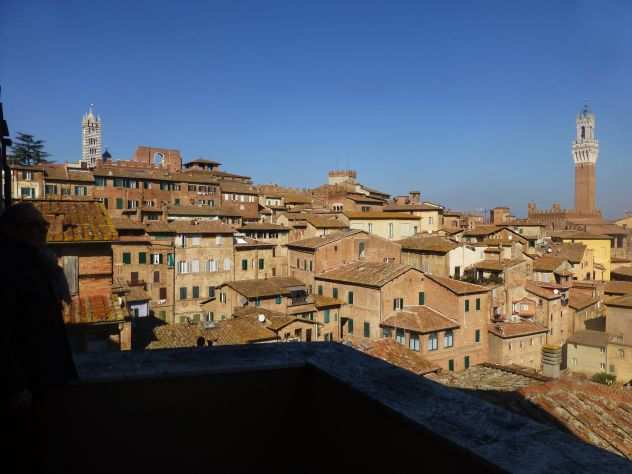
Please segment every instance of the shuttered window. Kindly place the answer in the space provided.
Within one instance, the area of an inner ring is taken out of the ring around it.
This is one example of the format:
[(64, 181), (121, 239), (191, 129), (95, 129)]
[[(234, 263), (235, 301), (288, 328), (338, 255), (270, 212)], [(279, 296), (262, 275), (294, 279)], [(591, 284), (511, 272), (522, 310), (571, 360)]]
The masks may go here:
[(122, 258), (123, 264), (131, 264), (131, 253), (127, 252), (125, 252), (122, 254)]
[(146, 264), (147, 259), (147, 255), (146, 252), (140, 252), (138, 255), (139, 264)]

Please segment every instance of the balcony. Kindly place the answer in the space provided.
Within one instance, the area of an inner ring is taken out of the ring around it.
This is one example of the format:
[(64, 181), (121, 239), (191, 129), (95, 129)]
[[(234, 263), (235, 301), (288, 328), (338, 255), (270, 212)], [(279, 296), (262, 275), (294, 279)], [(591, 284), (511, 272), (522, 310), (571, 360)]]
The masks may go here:
[(81, 382), (52, 392), (46, 402), (49, 446), (46, 466), (50, 472), (78, 473), (199, 472), (329, 472), (343, 468), (344, 472), (382, 473), (414, 468), (437, 461), (445, 472), (545, 472), (624, 472), (630, 468), (627, 461), (576, 439), (569, 434), (514, 414), (460, 391), (446, 387), (337, 343), (293, 343), (82, 355), (77, 360)]

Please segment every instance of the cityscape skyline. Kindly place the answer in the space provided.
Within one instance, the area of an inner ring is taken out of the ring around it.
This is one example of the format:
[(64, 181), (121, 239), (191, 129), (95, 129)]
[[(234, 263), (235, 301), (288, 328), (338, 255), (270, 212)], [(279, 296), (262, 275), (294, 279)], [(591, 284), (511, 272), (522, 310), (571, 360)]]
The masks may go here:
[[(156, 34), (169, 25), (174, 12), (159, 8), (149, 14), (134, 6), (127, 18), (117, 18), (109, 8), (64, 7), (55, 12), (45, 4), (37, 15), (35, 5), (9, 4), (12, 22), (2, 26), (6, 41), (0, 52), (3, 62), (14, 65), (0, 74), (12, 134), (22, 130), (45, 140), (54, 160), (74, 162), (81, 156), (78, 119), (93, 102), (104, 120), (103, 146), (116, 158), (128, 159), (138, 144), (180, 149), (186, 160), (202, 156), (225, 163), (237, 172), (251, 174), (256, 182), (317, 187), (331, 168), (354, 168), (366, 183), (395, 195), (419, 188), (425, 198), (458, 209), (482, 209), (505, 204), (517, 215), (526, 215), (528, 201), (546, 209), (554, 202), (573, 208), (572, 148), (574, 117), (586, 102), (595, 110), (602, 157), (597, 175), (597, 206), (611, 219), (627, 211), (627, 175), (632, 171), (629, 115), (625, 106), (631, 97), (626, 79), (631, 60), (622, 51), (629, 38), (623, 26), (631, 11), (626, 5), (612, 5), (593, 13), (587, 3), (577, 2), (572, 8), (546, 7), (546, 18), (529, 8), (489, 6), (476, 12), (449, 11), (440, 5), (390, 7), (378, 4), (362, 7), (331, 5), (296, 7), (273, 3), (265, 15), (256, 16), (248, 8), (221, 4), (178, 12), (171, 34)], [(112, 26), (85, 42), (77, 41), (87, 15), (94, 13)], [(24, 60), (49, 36), (57, 37), (59, 45), (35, 68)], [(23, 35), (26, 18), (34, 24), (28, 36)], [(24, 54), (11, 47), (19, 41)], [(44, 79), (48, 87), (34, 89)], [(304, 173), (305, 162), (315, 171)], [(132, 21), (148, 14), (139, 25)], [(500, 47), (497, 36), (507, 40)]]

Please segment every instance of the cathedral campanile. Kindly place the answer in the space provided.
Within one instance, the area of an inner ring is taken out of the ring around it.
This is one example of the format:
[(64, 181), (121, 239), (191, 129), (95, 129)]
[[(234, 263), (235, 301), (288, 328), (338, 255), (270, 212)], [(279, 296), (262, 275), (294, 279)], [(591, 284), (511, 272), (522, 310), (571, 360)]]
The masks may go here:
[(88, 168), (94, 168), (96, 164), (96, 159), (101, 157), (101, 121), (100, 117), (94, 115), (92, 109), (92, 105), (91, 105), (88, 113), (83, 116), (82, 125), (82, 156), (81, 163), (85, 163)]
[(597, 213), (595, 194), (595, 170), (599, 152), (599, 146), (598, 142), (595, 138), (595, 116), (586, 105), (576, 118), (576, 138), (572, 146), (572, 152), (575, 165), (575, 212), (579, 214), (592, 214)]

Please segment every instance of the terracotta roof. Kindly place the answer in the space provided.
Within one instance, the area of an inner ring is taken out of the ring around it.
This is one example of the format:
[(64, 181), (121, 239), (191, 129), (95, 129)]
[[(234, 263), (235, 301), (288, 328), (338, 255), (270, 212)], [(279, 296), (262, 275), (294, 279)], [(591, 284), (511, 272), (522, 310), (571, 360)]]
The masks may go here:
[(66, 325), (80, 324), (105, 323), (120, 321), (124, 320), (127, 316), (126, 310), (118, 305), (116, 297), (110, 297), (103, 295), (96, 295), (92, 296), (73, 298), (71, 304), (64, 306), (63, 318)]
[(348, 228), (348, 225), (341, 221), (337, 219), (324, 216), (311, 214), (305, 215), (305, 219), (308, 223), (317, 228), (337, 228), (344, 229)]
[(539, 282), (528, 280), (525, 285), (525, 290), (537, 296), (547, 299), (552, 299), (561, 298), (561, 294), (559, 291), (557, 294), (554, 292), (554, 288), (550, 288), (542, 286)]
[(424, 204), (390, 204), (384, 207), (384, 211), (390, 213), (394, 212), (407, 211), (439, 211), (442, 209)]
[(594, 298), (575, 291), (571, 291), (569, 295), (569, 306), (576, 310), (581, 310), (590, 306), (597, 304), (600, 300), (599, 298)]
[(209, 339), (216, 345), (234, 345), (277, 340), (278, 336), (274, 331), (266, 327), (257, 321), (249, 318), (237, 318), (217, 322), (215, 327), (209, 330)]
[(380, 199), (368, 196), (363, 194), (353, 193), (349, 193), (344, 197), (355, 202), (362, 203), (381, 205), (385, 202)]
[(309, 196), (297, 194), (286, 194), (283, 196), (286, 204), (310, 204), (312, 201), (311, 197)]
[(425, 306), (414, 306), (406, 307), (402, 310), (394, 312), (381, 323), (381, 326), (385, 326), (403, 329), (420, 333), (427, 333), (441, 331), (451, 329), (455, 329), (459, 327), (458, 323), (454, 320), (429, 307)]
[(295, 278), (287, 277), (272, 277), (272, 278), (253, 280), (238, 280), (222, 284), (228, 286), (248, 298), (262, 297), (288, 294), (292, 288), (298, 288), (305, 289), (305, 284), (301, 281)]
[(117, 177), (137, 179), (143, 179), (161, 181), (174, 181), (172, 174), (165, 169), (161, 168), (134, 167), (130, 166), (120, 166), (103, 166), (92, 169), (93, 176), (113, 177)]
[(93, 242), (100, 241), (112, 241), (118, 239), (118, 234), (108, 214), (100, 203), (93, 201), (47, 200), (29, 200), (42, 214), (49, 223), (47, 239), (49, 243)]
[(146, 301), (151, 300), (151, 296), (148, 292), (144, 290), (142, 286), (130, 286), (130, 290), (127, 294), (126, 299), (127, 302), (131, 302)]
[(527, 402), (521, 405), (533, 413), (533, 407), (539, 412), (544, 411), (548, 417), (568, 430), (575, 436), (586, 442), (632, 460), (632, 392), (591, 382), (568, 379), (562, 379), (540, 385), (534, 385), (522, 389), (518, 392)]
[(289, 232), (291, 229), (288, 227), (282, 225), (270, 223), (265, 223), (262, 222), (258, 223), (253, 223), (242, 225), (239, 229), (240, 231), (257, 230), (264, 230), (281, 231), (281, 232), (285, 231)]
[(198, 342), (202, 342), (204, 346), (211, 336), (210, 330), (204, 328), (198, 325), (176, 324), (172, 325), (167, 324), (158, 326), (153, 329), (153, 340), (148, 344), (147, 349), (187, 348), (198, 346)]
[(321, 236), (289, 242), (286, 246), (290, 248), (295, 247), (299, 248), (312, 249), (312, 250), (337, 241), (350, 236), (360, 234), (366, 234), (365, 231), (355, 229), (351, 229), (326, 235), (327, 236)]
[(340, 306), (344, 304), (344, 302), (336, 298), (326, 296), (322, 295), (313, 295), (314, 302), (315, 308), (323, 308), (335, 306)]
[(217, 185), (218, 181), (213, 173), (209, 172), (206, 172), (199, 170), (186, 169), (188, 170), (178, 170), (169, 177), (174, 181), (185, 183), (191, 183), (206, 184)]
[(534, 265), (533, 270), (537, 272), (552, 272), (562, 265), (567, 260), (561, 257), (549, 256), (543, 256), (534, 260)]
[(478, 262), (470, 267), (480, 270), (497, 271), (502, 271), (525, 262), (525, 260), (521, 259), (503, 259), (499, 261), (495, 259), (493, 260), (485, 260)]
[(439, 253), (446, 253), (458, 247), (458, 244), (448, 239), (436, 236), (427, 237), (412, 237), (398, 241), (396, 242), (401, 245), (403, 250)]
[(580, 263), (583, 258), (585, 251), (587, 247), (583, 244), (579, 243), (566, 243), (552, 247), (552, 255), (560, 257), (565, 258), (572, 264), (576, 264)]
[(87, 183), (94, 183), (94, 176), (92, 172), (88, 170), (75, 169), (69, 168), (63, 165), (45, 165), (44, 169), (47, 181), (54, 180)]
[(199, 158), (200, 159), (195, 159), (190, 161), (183, 166), (188, 167), (189, 165), (198, 164), (209, 164), (218, 166), (222, 164), (221, 163), (211, 160)]
[(627, 230), (615, 224), (589, 224), (587, 227), (588, 231), (592, 233), (613, 236), (613, 235), (622, 236), (628, 235)]
[(611, 263), (630, 263), (632, 262), (629, 258), (619, 257), (614, 256), (612, 257), (611, 258)]
[(624, 281), (605, 281), (604, 292), (607, 294), (620, 294), (618, 295), (631, 294), (632, 292), (632, 282)]
[(358, 212), (345, 211), (344, 214), (347, 218), (351, 219), (360, 220), (378, 220), (382, 219), (391, 220), (406, 220), (419, 221), (419, 217), (412, 214), (401, 212), (386, 212), (380, 211)]
[(628, 308), (632, 308), (632, 294), (625, 294), (625, 295), (610, 299), (606, 302), (607, 306), (621, 307)]
[(508, 322), (492, 323), (488, 325), (488, 331), (502, 338), (509, 338), (525, 336), (535, 334), (545, 333), (549, 330), (544, 326), (535, 322), (522, 321), (520, 322)]
[(139, 222), (135, 222), (125, 218), (111, 218), (112, 223), (117, 230), (138, 230), (145, 231), (145, 225)]
[(609, 240), (613, 239), (610, 236), (588, 232), (571, 230), (566, 230), (562, 231), (552, 232), (552, 237), (555, 238), (565, 240)]
[(412, 372), (418, 375), (423, 375), (440, 370), (434, 363), (430, 362), (419, 353), (411, 350), (389, 338), (381, 339), (369, 341), (361, 341), (354, 345), (355, 348), (373, 357), (378, 358), (393, 365)]
[(196, 223), (189, 221), (176, 221), (167, 223), (163, 222), (152, 222), (147, 224), (146, 227), (148, 233), (170, 233), (193, 234), (233, 234), (234, 230), (229, 226), (217, 220), (212, 221), (200, 221)]
[(240, 182), (234, 181), (220, 181), (220, 188), (222, 192), (231, 193), (245, 194), (254, 195), (258, 195), (258, 191), (252, 185)]
[(360, 186), (366, 191), (372, 194), (376, 194), (389, 197), (391, 195), (390, 194), (380, 191), (374, 188), (371, 188), (367, 186), (363, 185)]
[[(244, 307), (235, 309), (234, 314), (235, 318), (242, 318), (257, 324), (277, 333), (280, 330), (290, 324), (297, 322), (310, 326), (322, 324), (321, 323), (291, 315), (288, 315), (274, 311), (254, 306), (246, 306)], [(259, 319), (260, 315), (265, 316), (265, 320), (262, 323)]]
[(408, 265), (396, 263), (370, 262), (356, 262), (350, 264), (344, 265), (329, 271), (322, 273), (316, 275), (316, 279), (323, 280), (337, 281), (376, 287), (380, 287), (391, 281), (401, 275), (410, 270), (419, 271)]
[(619, 275), (627, 277), (632, 277), (632, 266), (624, 266), (616, 269), (611, 270), (611, 275)]
[(426, 274), (427, 278), (448, 289), (454, 293), (458, 295), (465, 295), (470, 294), (483, 293), (489, 291), (486, 287), (449, 278), (436, 276), (437, 275)]
[(499, 231), (502, 228), (494, 225), (481, 225), (471, 229), (465, 230), (463, 234), (464, 237), (482, 237), (490, 235)]
[(568, 338), (567, 342), (571, 344), (575, 344), (588, 346), (595, 347), (605, 347), (610, 340), (610, 335), (607, 333), (602, 331), (588, 330), (581, 330), (576, 332)]

